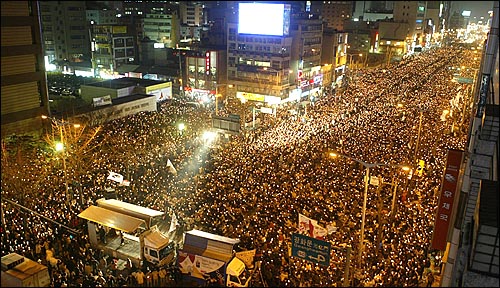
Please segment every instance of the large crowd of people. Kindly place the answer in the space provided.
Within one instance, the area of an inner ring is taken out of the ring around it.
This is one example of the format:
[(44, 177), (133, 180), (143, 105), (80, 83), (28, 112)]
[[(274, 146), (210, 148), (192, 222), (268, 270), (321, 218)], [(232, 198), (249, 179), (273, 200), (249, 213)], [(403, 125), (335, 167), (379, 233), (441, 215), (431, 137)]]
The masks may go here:
[[(3, 146), (2, 167), (2, 177), (2, 197), (29, 208), (31, 212), (2, 200), (2, 256), (14, 252), (50, 266), (51, 286), (179, 286), (179, 271), (174, 267), (132, 267), (118, 270), (115, 259), (105, 257), (90, 246), (84, 222), (76, 216), (112, 188), (120, 200), (175, 214), (184, 230), (197, 229), (241, 240), (238, 250), (257, 249), (256, 261), (262, 261), (260, 279), (270, 286), (338, 286), (342, 284), (347, 257), (344, 246), (352, 246), (350, 284), (356, 286), (421, 286), (427, 270), (439, 269), (439, 253), (429, 250), (441, 179), (448, 149), (464, 149), (467, 137), (465, 125), (451, 134), (452, 123), (469, 117), (470, 105), (454, 105), (467, 108), (443, 119), (443, 110), (450, 110), (450, 102), (465, 85), (452, 81), (453, 72), (449, 67), (474, 67), (478, 65), (466, 51), (453, 48), (440, 48), (406, 58), (388, 67), (363, 70), (350, 78), (348, 85), (335, 94), (326, 94), (308, 107), (305, 115), (289, 114), (296, 104), (278, 109), (276, 115), (264, 115), (259, 129), (249, 130), (227, 141), (218, 140), (215, 145), (206, 145), (201, 133), (210, 128), (210, 111), (189, 107), (177, 101), (163, 103), (158, 112), (141, 113), (108, 122), (98, 129), (78, 155), (68, 154), (79, 160), (67, 162), (67, 176), (71, 185), (71, 195), (66, 195), (63, 172), (53, 154), (41, 148), (23, 149)], [(318, 221), (318, 225), (337, 227), (323, 239), (332, 243), (330, 265), (325, 267), (290, 256), (291, 234), (297, 231), (299, 213)], [(358, 258), (365, 170), (358, 162), (393, 164), (369, 170), (383, 181), (377, 186), (369, 186), (363, 250)], [(417, 158), (425, 161), (426, 169), (422, 176), (398, 170), (394, 165), (415, 166)], [(120, 186), (106, 178), (110, 171), (121, 173), (131, 186)], [(329, 156), (332, 150), (359, 160)], [(396, 204), (392, 212), (391, 200), (393, 191), (397, 193)], [(178, 173), (170, 173), (167, 164), (169, 159)], [(221, 113), (231, 114), (232, 105), (226, 105)], [(178, 123), (185, 123), (184, 131), (178, 131)], [(87, 162), (84, 170), (77, 161)], [(469, 101), (466, 96), (457, 101)], [(75, 233), (65, 227), (83, 232)]]

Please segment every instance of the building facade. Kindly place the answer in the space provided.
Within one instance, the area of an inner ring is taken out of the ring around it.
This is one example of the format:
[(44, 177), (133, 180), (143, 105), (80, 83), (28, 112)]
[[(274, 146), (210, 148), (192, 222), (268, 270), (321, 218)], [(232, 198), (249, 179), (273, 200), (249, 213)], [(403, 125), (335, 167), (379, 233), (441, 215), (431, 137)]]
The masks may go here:
[(228, 83), (234, 85), (237, 95), (252, 101), (265, 102), (266, 96), (277, 97), (281, 99), (288, 97), (292, 77), (293, 73), (291, 63), (292, 36), (243, 35), (239, 35), (238, 30), (237, 23), (228, 23), (227, 43), (228, 55), (227, 61), (228, 77)]
[(204, 6), (203, 1), (182, 1), (179, 3), (180, 15), (180, 23), (189, 26), (201, 26), (207, 23), (204, 14)]
[(87, 23), (90, 23), (92, 20), (94, 25), (113, 25), (120, 24), (121, 22), (119, 18), (121, 17), (117, 17), (117, 12), (113, 10), (103, 10), (87, 9), (86, 12), (86, 17)]
[(292, 38), (291, 69), (296, 88), (301, 90), (301, 98), (309, 96), (320, 95), (323, 84), (323, 77), (321, 61), (323, 34), (323, 22), (321, 18), (317, 16), (311, 18), (309, 13), (299, 13), (292, 16), (290, 30)]
[(89, 33), (86, 18), (86, 10), (85, 1), (40, 1), (41, 17), (44, 54), (47, 58), (46, 62), (52, 64), (61, 64), (65, 61), (72, 62), (80, 62), (90, 59), (90, 48)]
[(117, 74), (116, 69), (119, 65), (126, 64), (130, 64), (134, 63), (136, 55), (134, 36), (127, 32), (128, 27), (123, 25), (92, 25), (91, 31), (93, 40), (92, 45), (92, 66), (94, 70), (94, 75), (98, 75), (103, 78), (109, 78)]
[(47, 86), (43, 59), (42, 42), (38, 1), (1, 1), (2, 32), (1, 45), (2, 62), (1, 83), (1, 130), (2, 138), (12, 134), (20, 134), (41, 131), (42, 127), (42, 120), (41, 115), (49, 115)]
[(178, 42), (179, 32), (178, 18), (175, 12), (171, 13), (149, 13), (145, 15), (145, 17), (140, 20), (142, 29), (142, 38), (147, 37), (150, 39), (159, 43), (163, 43), (167, 48), (174, 48)]
[(351, 19), (353, 14), (354, 4), (355, 1), (311, 1), (311, 10), (310, 12), (316, 15), (321, 15), (322, 19), (326, 22), (328, 27), (340, 31), (344, 30), (344, 22)]

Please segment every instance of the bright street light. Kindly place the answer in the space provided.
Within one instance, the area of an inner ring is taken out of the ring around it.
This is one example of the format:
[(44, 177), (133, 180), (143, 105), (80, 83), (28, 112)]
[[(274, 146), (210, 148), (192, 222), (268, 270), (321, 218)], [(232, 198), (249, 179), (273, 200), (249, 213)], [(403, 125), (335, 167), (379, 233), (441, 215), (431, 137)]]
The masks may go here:
[(44, 115), (40, 115), (42, 119), (49, 119), (58, 127), (60, 136), (60, 142), (55, 143), (55, 150), (62, 153), (63, 167), (65, 187), (66, 200), (69, 205), (69, 191), (67, 175), (66, 160), (65, 162), (66, 157), (64, 141), (64, 137), (63, 126), (71, 125), (75, 128), (79, 128), (82, 126), (79, 124), (72, 123), (62, 120), (61, 120)]
[(57, 142), (55, 146), (55, 150), (59, 152), (59, 151), (63, 151), (64, 149), (64, 144), (61, 142)]
[(217, 132), (209, 131), (205, 131), (203, 134), (203, 139), (206, 143), (207, 144), (208, 144), (215, 140), (217, 134), (215, 133)]
[(178, 126), (179, 131), (182, 136), (183, 132), (185, 129), (186, 128), (184, 123), (179, 123)]

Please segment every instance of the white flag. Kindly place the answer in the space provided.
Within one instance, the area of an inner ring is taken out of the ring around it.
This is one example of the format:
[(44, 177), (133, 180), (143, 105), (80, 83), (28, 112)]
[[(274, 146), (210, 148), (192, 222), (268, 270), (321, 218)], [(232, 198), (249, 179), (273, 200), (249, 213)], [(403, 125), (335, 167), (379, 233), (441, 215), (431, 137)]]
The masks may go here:
[(176, 226), (178, 225), (177, 217), (176, 217), (175, 213), (172, 213), (172, 217), (170, 227), (168, 233), (170, 233), (176, 230)]
[(167, 161), (167, 167), (169, 167), (169, 170), (172, 174), (177, 175), (177, 172), (175, 168), (169, 158)]
[(108, 175), (107, 179), (120, 183), (122, 183), (124, 178), (123, 175), (110, 171), (108, 172), (110, 173), (109, 176)]

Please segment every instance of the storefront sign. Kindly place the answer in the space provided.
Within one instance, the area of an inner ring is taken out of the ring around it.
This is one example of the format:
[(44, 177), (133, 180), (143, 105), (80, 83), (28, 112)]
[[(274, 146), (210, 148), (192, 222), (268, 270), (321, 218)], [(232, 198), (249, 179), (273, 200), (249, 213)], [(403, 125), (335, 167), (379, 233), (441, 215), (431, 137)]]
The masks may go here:
[(450, 150), (448, 152), (446, 167), (442, 181), (440, 198), (438, 203), (437, 212), (435, 219), (434, 231), (431, 245), (432, 249), (437, 249), (443, 251), (446, 249), (448, 231), (452, 220), (454, 199), (457, 192), (457, 184), (459, 180), (460, 167), (461, 167), (464, 152), (460, 150)]
[(240, 92), (238, 91), (236, 96), (240, 99), (243, 98), (250, 101), (257, 101), (264, 102), (266, 96), (261, 94), (250, 93), (246, 92)]

